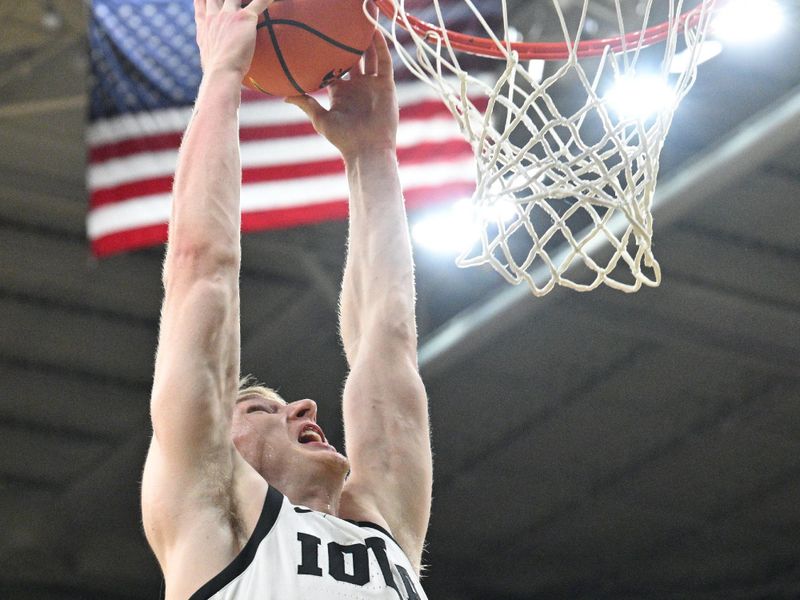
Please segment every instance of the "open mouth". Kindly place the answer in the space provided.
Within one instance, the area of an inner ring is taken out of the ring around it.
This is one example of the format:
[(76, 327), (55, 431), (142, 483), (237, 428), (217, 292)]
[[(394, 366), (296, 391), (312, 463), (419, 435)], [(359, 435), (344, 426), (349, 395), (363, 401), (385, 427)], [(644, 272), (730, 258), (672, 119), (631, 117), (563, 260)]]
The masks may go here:
[(316, 443), (327, 444), (327, 441), (321, 429), (314, 424), (309, 423), (302, 428), (298, 437), (298, 442), (302, 444)]

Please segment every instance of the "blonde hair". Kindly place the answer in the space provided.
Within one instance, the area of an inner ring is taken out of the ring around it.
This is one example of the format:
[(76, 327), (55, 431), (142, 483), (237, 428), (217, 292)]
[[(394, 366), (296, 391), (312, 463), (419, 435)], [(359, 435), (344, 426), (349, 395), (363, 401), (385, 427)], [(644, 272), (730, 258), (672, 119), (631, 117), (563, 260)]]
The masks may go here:
[(250, 396), (258, 396), (267, 399), (273, 399), (285, 404), (285, 400), (279, 395), (277, 391), (264, 385), (251, 375), (247, 375), (240, 378), (239, 387), (237, 394), (237, 401)]

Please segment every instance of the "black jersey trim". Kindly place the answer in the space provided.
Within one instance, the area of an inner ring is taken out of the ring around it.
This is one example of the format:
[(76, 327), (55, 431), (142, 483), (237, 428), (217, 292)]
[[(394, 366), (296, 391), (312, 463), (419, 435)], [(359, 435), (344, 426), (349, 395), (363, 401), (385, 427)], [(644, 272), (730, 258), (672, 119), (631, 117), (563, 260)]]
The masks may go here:
[(345, 520), (360, 527), (365, 527), (375, 529), (381, 532), (394, 542), (401, 550), (405, 555), (405, 552), (397, 541), (388, 530), (381, 526), (372, 522), (366, 521), (358, 521), (347, 519)]
[(231, 563), (194, 593), (188, 600), (207, 600), (243, 573), (252, 562), (259, 546), (276, 522), (283, 503), (283, 496), (276, 488), (269, 486), (266, 495), (262, 511), (253, 533), (239, 554), (235, 557)]

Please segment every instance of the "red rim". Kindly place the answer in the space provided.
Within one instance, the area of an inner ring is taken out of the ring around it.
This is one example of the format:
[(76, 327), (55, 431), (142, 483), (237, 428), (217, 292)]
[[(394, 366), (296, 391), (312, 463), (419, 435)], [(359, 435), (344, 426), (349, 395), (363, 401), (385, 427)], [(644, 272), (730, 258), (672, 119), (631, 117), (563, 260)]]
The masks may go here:
[[(611, 51), (616, 52), (653, 45), (666, 39), (670, 30), (670, 23), (666, 22), (641, 31), (632, 32), (623, 36), (601, 39), (581, 41), (577, 48), (577, 56), (581, 58), (601, 55), (607, 48)], [(423, 21), (407, 13), (407, 18), (412, 30), (422, 37), (432, 33), (442, 37), (446, 34), (453, 49), (491, 58), (505, 59), (505, 56), (492, 39), (458, 33)], [(511, 48), (517, 51), (521, 60), (567, 60), (570, 56), (570, 45), (565, 42), (548, 43), (516, 42), (511, 44)], [(703, 0), (698, 6), (683, 13), (679, 18), (679, 27), (694, 26), (700, 21), (703, 8), (712, 9), (717, 0)], [(395, 18), (394, 0), (373, 0), (381, 12), (389, 19)], [(399, 16), (395, 19), (400, 26), (407, 28), (405, 23)]]

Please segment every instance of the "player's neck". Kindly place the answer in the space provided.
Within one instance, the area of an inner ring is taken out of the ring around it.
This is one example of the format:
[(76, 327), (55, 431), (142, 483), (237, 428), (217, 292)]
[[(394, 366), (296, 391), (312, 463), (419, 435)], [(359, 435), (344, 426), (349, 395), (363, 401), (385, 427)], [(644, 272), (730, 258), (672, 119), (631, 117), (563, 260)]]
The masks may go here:
[(303, 506), (321, 512), (333, 515), (338, 515), (340, 501), (342, 489), (340, 485), (334, 485), (330, 482), (316, 480), (312, 482), (306, 481), (287, 482), (286, 489), (281, 490), (284, 494), (293, 504)]

